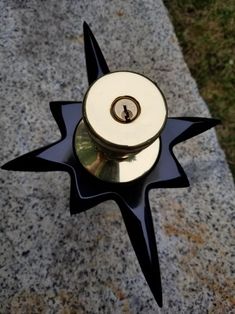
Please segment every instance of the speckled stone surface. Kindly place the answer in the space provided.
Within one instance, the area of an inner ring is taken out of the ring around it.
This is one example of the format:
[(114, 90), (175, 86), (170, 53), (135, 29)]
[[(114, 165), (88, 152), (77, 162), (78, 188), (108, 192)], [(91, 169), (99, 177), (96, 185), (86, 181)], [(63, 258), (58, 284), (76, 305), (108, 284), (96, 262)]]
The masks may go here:
[[(191, 181), (191, 187), (184, 189), (152, 190), (150, 196), (161, 266), (164, 304), (163, 309), (159, 310), (144, 279), (127, 235), (118, 207), (112, 201), (106, 202), (84, 213), (71, 217), (69, 211), (69, 176), (63, 173), (20, 173), (0, 171), (1, 188), (0, 233), (0, 313), (61, 313), (199, 313), (235, 313), (234, 277), (234, 221), (235, 197), (232, 179), (214, 131), (210, 131), (178, 146), (175, 150)], [(1, 163), (53, 141), (59, 137), (59, 132), (49, 110), (49, 100), (82, 100), (87, 84), (83, 47), (82, 23), (85, 19), (91, 26), (100, 44), (111, 70), (127, 69), (142, 73), (156, 81), (165, 94), (169, 108), (169, 116), (209, 116), (208, 110), (185, 64), (166, 10), (161, 0), (135, 1), (35, 1), (0, 1), (1, 26), (0, 31), (0, 64), (1, 122), (0, 127)]]

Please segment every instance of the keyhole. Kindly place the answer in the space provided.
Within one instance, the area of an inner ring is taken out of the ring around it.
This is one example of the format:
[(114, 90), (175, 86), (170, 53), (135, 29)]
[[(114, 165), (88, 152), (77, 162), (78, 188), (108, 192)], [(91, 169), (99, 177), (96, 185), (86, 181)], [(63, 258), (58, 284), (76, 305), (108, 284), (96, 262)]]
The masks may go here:
[(127, 105), (123, 105), (123, 110), (122, 117), (124, 118), (126, 122), (130, 122), (133, 116), (133, 113), (131, 112), (132, 111), (127, 109)]
[(133, 121), (139, 116), (140, 112), (140, 106), (136, 99), (130, 96), (123, 96), (115, 99), (115, 100), (112, 104), (111, 109), (111, 113), (114, 119), (122, 123), (129, 123)]

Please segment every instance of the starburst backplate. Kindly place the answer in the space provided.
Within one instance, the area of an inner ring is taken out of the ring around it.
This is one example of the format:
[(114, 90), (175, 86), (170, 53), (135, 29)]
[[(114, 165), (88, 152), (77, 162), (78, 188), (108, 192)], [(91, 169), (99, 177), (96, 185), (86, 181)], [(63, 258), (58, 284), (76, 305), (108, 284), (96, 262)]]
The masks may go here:
[[(106, 200), (115, 200), (119, 206), (133, 247), (146, 280), (159, 306), (162, 307), (162, 293), (160, 271), (153, 223), (149, 204), (148, 193), (151, 188), (177, 188), (189, 186), (189, 182), (183, 169), (173, 153), (173, 146), (203, 132), (218, 124), (220, 120), (204, 118), (168, 118), (160, 136), (161, 150), (158, 158), (154, 165), (148, 173), (142, 177), (127, 183), (114, 183), (102, 181), (91, 174), (82, 166), (76, 154), (74, 146), (74, 137), (77, 125), (82, 120), (82, 102), (67, 102), (60, 101), (50, 103), (50, 108), (61, 132), (61, 139), (54, 143), (21, 156), (5, 164), (1, 169), (20, 171), (65, 171), (69, 173), (71, 178), (70, 208), (71, 214), (80, 213)], [(84, 22), (84, 34), (86, 65), (89, 85), (93, 84), (100, 77), (110, 72), (96, 40), (88, 25)]]

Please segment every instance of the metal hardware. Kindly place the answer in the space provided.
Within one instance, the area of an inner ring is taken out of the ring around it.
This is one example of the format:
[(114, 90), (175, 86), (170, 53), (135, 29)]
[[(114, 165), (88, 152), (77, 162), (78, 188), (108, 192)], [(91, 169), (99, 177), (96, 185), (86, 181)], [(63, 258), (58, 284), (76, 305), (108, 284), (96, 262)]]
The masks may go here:
[(108, 74), (95, 81), (88, 90), (84, 99), (83, 106), (84, 124), (80, 123), (77, 128), (75, 135), (75, 147), (77, 155), (82, 165), (93, 175), (100, 179), (110, 182), (129, 182), (142, 176), (151, 169), (158, 157), (160, 149), (160, 142), (158, 138), (167, 118), (167, 113), (166, 104), (163, 96), (158, 87), (150, 80), (142, 75), (133, 72), (121, 71)]

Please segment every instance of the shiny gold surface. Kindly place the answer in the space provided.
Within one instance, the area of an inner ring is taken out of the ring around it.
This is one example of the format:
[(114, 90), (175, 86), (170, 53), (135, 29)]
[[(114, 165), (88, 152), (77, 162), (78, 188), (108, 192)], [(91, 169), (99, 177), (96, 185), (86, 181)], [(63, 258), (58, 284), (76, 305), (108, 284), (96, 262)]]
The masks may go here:
[(128, 182), (137, 179), (149, 171), (157, 159), (160, 149), (160, 139), (155, 140), (152, 144), (137, 154), (129, 154), (121, 159), (114, 155), (112, 156), (101, 149), (94, 141), (91, 137), (86, 126), (82, 119), (76, 130), (75, 137), (75, 147), (76, 153), (81, 163), (91, 174), (104, 181), (111, 182)]
[(153, 82), (140, 74), (124, 71), (110, 73), (101, 77), (91, 86), (87, 92), (83, 102), (83, 113), (84, 121), (89, 132), (94, 141), (105, 150), (114, 151), (122, 155), (139, 152), (149, 146), (158, 138), (167, 118), (167, 110), (165, 101), (161, 92)]
[(167, 109), (165, 100), (161, 92), (154, 82), (139, 74), (125, 71), (108, 73), (100, 78), (91, 85), (86, 94), (83, 103), (83, 119), (79, 124), (76, 130), (75, 137), (75, 148), (78, 158), (83, 166), (93, 175), (102, 180), (109, 182), (128, 182), (136, 179), (142, 176), (149, 171), (156, 161), (160, 150), (160, 144), (159, 135), (166, 122), (167, 114)]

